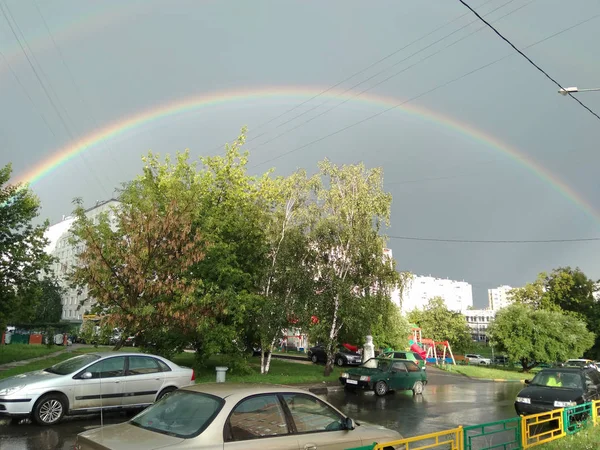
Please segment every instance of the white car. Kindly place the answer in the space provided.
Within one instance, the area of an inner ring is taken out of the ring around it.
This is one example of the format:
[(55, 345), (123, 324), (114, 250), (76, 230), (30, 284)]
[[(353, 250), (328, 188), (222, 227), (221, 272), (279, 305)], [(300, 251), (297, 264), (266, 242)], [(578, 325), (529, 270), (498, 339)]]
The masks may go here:
[(476, 354), (466, 354), (465, 357), (468, 358), (469, 363), (471, 364), (490, 365), (491, 363), (491, 359), (489, 358), (485, 358), (480, 355)]
[(134, 409), (146, 407), (171, 392), (194, 383), (195, 375), (193, 369), (181, 367), (166, 359), (158, 356), (138, 353), (108, 352), (106, 353), (91, 353), (71, 358), (46, 369), (14, 376), (0, 381), (0, 416), (6, 416), (18, 419), (31, 416), (33, 420), (42, 425), (50, 425), (58, 423), (65, 415), (89, 413), (101, 410)]

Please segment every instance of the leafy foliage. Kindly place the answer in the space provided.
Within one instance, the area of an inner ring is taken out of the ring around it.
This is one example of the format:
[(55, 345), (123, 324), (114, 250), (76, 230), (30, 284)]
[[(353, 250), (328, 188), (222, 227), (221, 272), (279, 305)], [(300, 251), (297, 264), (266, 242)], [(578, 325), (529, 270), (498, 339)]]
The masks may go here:
[(578, 358), (594, 344), (594, 334), (587, 329), (585, 322), (574, 317), (557, 311), (539, 309), (535, 310), (528, 306), (516, 303), (499, 311), (488, 329), (491, 343), (505, 353), (512, 360), (520, 362), (524, 371), (528, 371), (540, 363), (551, 363), (563, 361), (570, 358)]
[(464, 315), (453, 311), (449, 311), (441, 297), (435, 297), (431, 299), (423, 310), (413, 310), (408, 315), (408, 321), (415, 323), (422, 329), (422, 337), (435, 340), (436, 342), (448, 340), (454, 352), (467, 352), (471, 344), (471, 337), (468, 325)]
[(325, 159), (319, 165), (319, 182), (314, 189), (318, 215), (309, 234), (310, 248), (313, 253), (315, 289), (308, 311), (317, 316), (321, 327), (329, 330), (324, 338), (328, 359), (325, 369), (325, 376), (331, 372), (338, 337), (344, 326), (352, 330), (357, 323), (370, 329), (377, 323), (377, 312), (385, 308), (390, 301), (391, 290), (402, 281), (394, 266), (394, 261), (384, 255), (385, 241), (379, 233), (382, 227), (389, 224), (391, 195), (383, 191), (383, 174), (381, 169), (367, 170), (363, 164), (338, 166)]
[(517, 303), (524, 304), (536, 309), (565, 312), (585, 321), (589, 330), (596, 334), (596, 341), (593, 347), (586, 352), (586, 356), (593, 358), (600, 358), (600, 304), (593, 295), (600, 289), (598, 282), (588, 278), (579, 268), (560, 267), (549, 273), (541, 272), (533, 283), (528, 283), (525, 287), (512, 290), (510, 294), (513, 300)]
[(9, 316), (16, 307), (15, 301), (19, 290), (26, 290), (30, 284), (36, 282), (41, 273), (48, 269), (52, 259), (43, 251), (48, 242), (43, 235), (49, 225), (47, 221), (35, 226), (33, 222), (39, 215), (40, 204), (38, 199), (26, 185), (9, 183), (13, 167), (9, 164), (0, 169), (0, 329), (3, 329)]

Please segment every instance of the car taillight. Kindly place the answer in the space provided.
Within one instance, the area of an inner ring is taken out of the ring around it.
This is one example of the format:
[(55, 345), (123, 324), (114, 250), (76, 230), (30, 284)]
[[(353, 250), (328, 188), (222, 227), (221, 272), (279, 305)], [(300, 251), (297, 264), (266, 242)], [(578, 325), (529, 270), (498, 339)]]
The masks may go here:
[(196, 377), (195, 378), (195, 373), (194, 369), (192, 369), (192, 373), (191, 380), (192, 382), (195, 381)]

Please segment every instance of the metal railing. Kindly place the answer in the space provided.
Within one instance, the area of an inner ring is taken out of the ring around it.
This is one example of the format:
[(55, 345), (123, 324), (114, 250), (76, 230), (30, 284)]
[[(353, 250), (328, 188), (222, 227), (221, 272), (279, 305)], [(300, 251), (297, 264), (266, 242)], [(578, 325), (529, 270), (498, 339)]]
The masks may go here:
[(593, 426), (600, 425), (600, 399), (588, 403), (510, 419), (470, 426), (461, 427), (384, 443), (379, 443), (357, 448), (351, 450), (381, 450), (392, 447), (396, 450), (415, 450), (438, 449), (461, 450), (490, 450), (494, 449), (511, 450), (526, 449), (556, 440), (576, 433), (587, 426)]
[(374, 450), (382, 450), (389, 447), (392, 447), (397, 450), (415, 450), (436, 449), (463, 450), (463, 445), (462, 440), (463, 434), (462, 427), (428, 434), (380, 444), (374, 446)]

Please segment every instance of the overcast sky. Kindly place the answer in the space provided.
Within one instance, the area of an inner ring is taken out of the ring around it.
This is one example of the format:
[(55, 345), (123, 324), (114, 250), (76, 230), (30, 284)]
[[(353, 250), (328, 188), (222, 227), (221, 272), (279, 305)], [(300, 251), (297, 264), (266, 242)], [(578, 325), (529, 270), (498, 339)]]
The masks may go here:
[[(360, 1), (103, 0), (82, 2), (73, 0), (0, 0), (0, 151), (0, 165), (10, 161), (18, 178), (68, 146), (109, 126), (175, 102), (226, 92), (264, 93), (169, 115), (131, 128), (88, 149), (35, 182), (32, 186), (43, 203), (43, 216), (55, 223), (71, 211), (73, 197), (82, 196), (87, 206), (111, 196), (114, 188), (140, 172), (140, 156), (151, 149), (166, 154), (189, 148), (194, 156), (216, 154), (218, 146), (233, 139), (244, 124), (249, 126), (249, 143), (254, 174), (273, 166), (282, 175), (301, 167), (314, 172), (318, 160), (327, 157), (338, 163), (364, 162), (368, 167), (384, 166), (386, 187), (393, 195), (391, 236), (446, 239), (489, 240), (574, 239), (600, 236), (600, 185), (597, 178), (599, 121), (569, 98), (558, 95), (557, 88), (490, 30), (483, 27), (457, 0)], [(473, 283), (476, 306), (487, 305), (487, 289), (502, 284), (517, 286), (533, 280), (538, 272), (565, 265), (580, 266), (589, 276), (600, 278), (599, 242), (508, 245), (473, 243), (447, 243), (392, 239), (389, 243), (400, 269)], [(472, 5), (520, 49), (600, 14), (598, 1), (522, 0), (471, 0)], [(600, 19), (595, 18), (524, 51), (563, 86), (600, 87)], [(577, 97), (600, 114), (600, 92), (579, 93)], [(320, 96), (303, 105), (299, 104), (363, 70), (328, 93), (337, 94), (362, 82), (342, 97)], [(349, 126), (416, 96), (415, 100), (354, 126)], [(475, 69), (510, 54), (506, 59), (463, 77)], [(372, 64), (396, 51), (393, 55), (370, 68)], [(19, 38), (17, 42), (3, 12)]]

